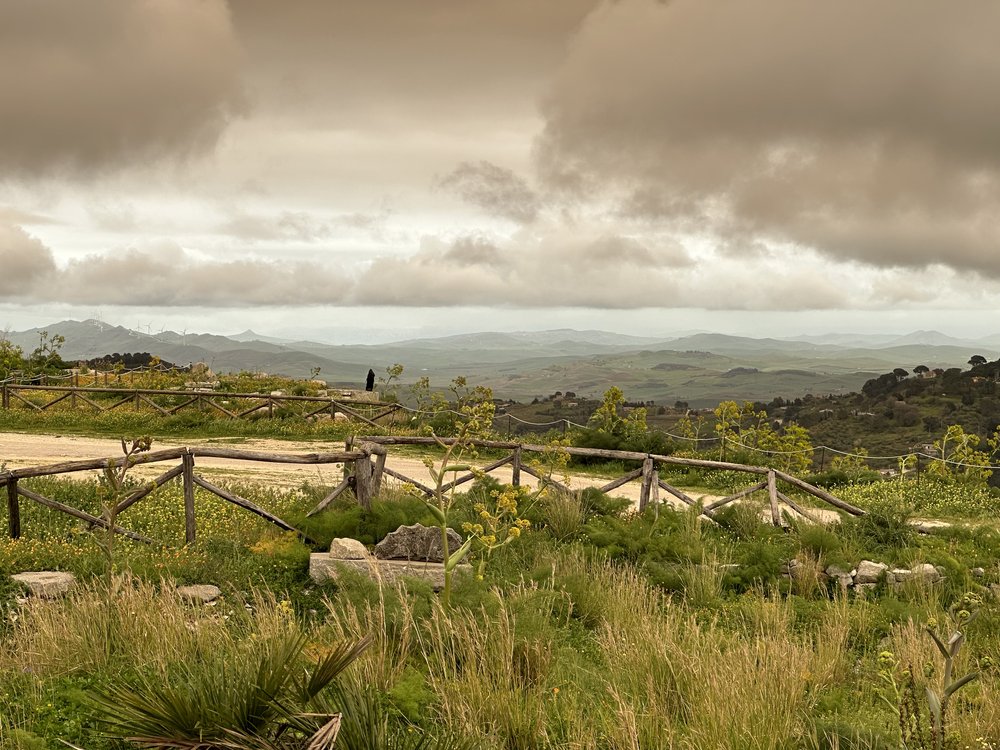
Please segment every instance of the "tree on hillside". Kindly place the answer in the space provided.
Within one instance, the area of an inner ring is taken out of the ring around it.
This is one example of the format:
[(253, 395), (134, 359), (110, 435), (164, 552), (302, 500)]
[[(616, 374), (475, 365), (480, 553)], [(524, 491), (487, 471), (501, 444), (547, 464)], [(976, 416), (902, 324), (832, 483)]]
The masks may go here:
[(617, 386), (613, 386), (603, 394), (602, 403), (592, 415), (588, 422), (588, 427), (626, 441), (630, 441), (640, 437), (648, 431), (646, 420), (647, 412), (645, 408), (635, 408), (623, 416), (625, 400), (623, 392)]
[(23, 369), (24, 365), (23, 354), (21, 347), (15, 345), (4, 335), (0, 335), (0, 379), (4, 379), (10, 376), (11, 372), (18, 370)]
[(48, 331), (42, 330), (39, 335), (39, 346), (34, 349), (27, 360), (33, 373), (41, 373), (52, 370), (65, 369), (66, 364), (61, 358), (59, 352), (65, 341), (65, 337), (59, 334), (50, 335)]
[(899, 380), (904, 379), (909, 376), (909, 372), (903, 368), (897, 366), (891, 373)]
[(969, 365), (974, 367), (977, 366), (982, 365), (987, 363), (987, 359), (981, 355), (973, 355), (968, 362)]
[(918, 375), (922, 375), (929, 372), (929, 368), (925, 365), (921, 364), (913, 368), (913, 372)]

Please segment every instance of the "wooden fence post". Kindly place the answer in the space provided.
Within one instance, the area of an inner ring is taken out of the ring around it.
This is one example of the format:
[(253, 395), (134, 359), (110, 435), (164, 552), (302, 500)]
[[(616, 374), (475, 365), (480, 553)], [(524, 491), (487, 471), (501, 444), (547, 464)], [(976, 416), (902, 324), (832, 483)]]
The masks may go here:
[(644, 511), (649, 503), (654, 473), (654, 462), (652, 458), (647, 455), (643, 462), (642, 469), (642, 482), (640, 490), (639, 507), (639, 512)]
[(7, 483), (7, 494), (8, 516), (9, 534), (11, 539), (18, 539), (20, 536), (20, 510), (17, 483), (16, 479), (10, 478)]
[(194, 543), (196, 536), (195, 505), (194, 460), (193, 455), (186, 451), (182, 456), (182, 467), (183, 489), (185, 508), (185, 536), (186, 544)]
[(522, 451), (521, 447), (519, 446), (514, 449), (512, 463), (512, 485), (516, 487), (520, 486), (521, 481), (520, 476), (521, 469)]
[(384, 451), (376, 455), (372, 476), (371, 487), (371, 492), (373, 497), (378, 496), (381, 490), (383, 479), (384, 468), (388, 454)]
[(355, 459), (355, 484), (354, 489), (357, 501), (366, 512), (371, 510), (373, 470), (370, 458), (367, 455), (362, 457)]
[(9, 398), (8, 386), (5, 382), (2, 387), (2, 409), (8, 409), (10, 405)]
[(767, 485), (768, 489), (770, 510), (772, 523), (776, 527), (781, 525), (780, 509), (779, 511), (776, 481), (776, 476), (774, 470), (769, 470), (767, 477)]

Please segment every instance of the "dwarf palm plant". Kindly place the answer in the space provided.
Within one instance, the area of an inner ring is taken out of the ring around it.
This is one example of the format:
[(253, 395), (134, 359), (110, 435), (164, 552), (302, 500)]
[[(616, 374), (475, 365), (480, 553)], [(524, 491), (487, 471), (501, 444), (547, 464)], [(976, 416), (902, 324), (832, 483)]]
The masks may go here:
[(370, 637), (330, 649), (310, 670), (302, 667), (305, 637), (300, 634), (275, 638), (271, 642), (245, 648), (239, 654), (207, 654), (203, 663), (181, 665), (175, 674), (140, 677), (134, 684), (117, 686), (95, 695), (92, 702), (107, 733), (151, 750), (323, 750), (333, 747), (342, 723), (340, 712), (315, 710), (317, 697), (369, 646)]

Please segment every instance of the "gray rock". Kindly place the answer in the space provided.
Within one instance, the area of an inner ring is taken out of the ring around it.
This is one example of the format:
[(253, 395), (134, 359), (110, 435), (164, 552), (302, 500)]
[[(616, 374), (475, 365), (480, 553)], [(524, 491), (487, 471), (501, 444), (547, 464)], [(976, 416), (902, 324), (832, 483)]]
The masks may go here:
[[(346, 569), (362, 573), (381, 583), (392, 584), (404, 577), (417, 578), (428, 582), (436, 592), (444, 588), (444, 565), (441, 563), (406, 560), (382, 560), (370, 557), (366, 560), (354, 559), (336, 559), (325, 553), (315, 553), (310, 556), (309, 573), (312, 579), (318, 582), (337, 579), (339, 572)], [(471, 574), (472, 569), (469, 564), (462, 563), (455, 567), (455, 572), (461, 574)]]
[(913, 577), (913, 570), (907, 569), (896, 568), (889, 571), (892, 578), (895, 583), (902, 583)]
[(866, 598), (869, 594), (873, 594), (875, 589), (877, 588), (877, 583), (864, 583), (855, 585), (855, 591), (857, 595), (862, 598)]
[(986, 573), (985, 569), (981, 567), (975, 567), (970, 570), (970, 574), (975, 578), (981, 578), (985, 577)]
[(349, 538), (336, 538), (332, 540), (329, 550), (330, 557), (338, 559), (351, 559), (364, 560), (371, 556), (364, 544), (357, 540)]
[(203, 584), (187, 585), (178, 587), (177, 592), (180, 597), (189, 603), (202, 604), (208, 604), (213, 602), (221, 596), (221, 591), (218, 586)]
[[(395, 531), (389, 534), (374, 547), (375, 556), (381, 560), (406, 560), (443, 563), (443, 554), (441, 532), (437, 527), (427, 527), (420, 524), (414, 524), (409, 526), (401, 526)], [(457, 550), (463, 543), (461, 536), (453, 530), (448, 529), (449, 552)]]
[(826, 575), (832, 578), (839, 578), (844, 576), (853, 577), (853, 572), (849, 569), (837, 564), (830, 564), (825, 570)]
[(932, 583), (940, 580), (941, 576), (936, 567), (928, 563), (920, 563), (914, 565), (911, 569), (913, 578)]
[(57, 598), (65, 595), (75, 586), (76, 580), (74, 575), (68, 572), (46, 571), (37, 571), (33, 572), (25, 572), (12, 575), (12, 579), (26, 586), (31, 595), (41, 598)]
[(849, 587), (853, 585), (853, 572), (840, 565), (830, 564), (824, 571), (827, 577), (837, 581), (841, 589), (845, 590)]
[(854, 577), (854, 581), (856, 585), (876, 584), (888, 570), (888, 565), (883, 563), (866, 560), (862, 560), (859, 564)]

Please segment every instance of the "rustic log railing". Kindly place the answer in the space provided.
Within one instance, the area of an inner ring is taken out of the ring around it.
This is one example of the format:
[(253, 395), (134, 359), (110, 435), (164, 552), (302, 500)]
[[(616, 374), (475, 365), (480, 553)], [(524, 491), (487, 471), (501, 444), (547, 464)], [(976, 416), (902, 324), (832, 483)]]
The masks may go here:
[[(864, 515), (864, 511), (822, 489), (778, 469), (710, 460), (679, 457), (630, 451), (620, 451), (566, 446), (556, 449), (572, 456), (599, 458), (616, 461), (641, 463), (639, 467), (596, 488), (603, 492), (609, 492), (637, 479), (641, 481), (638, 507), (640, 511), (659, 501), (659, 491), (663, 490), (687, 505), (699, 508), (700, 514), (712, 519), (718, 509), (760, 491), (767, 491), (771, 522), (776, 526), (781, 525), (781, 503), (809, 521), (816, 521), (815, 517), (777, 486), (780, 481), (842, 511), (855, 516)], [(731, 471), (763, 476), (763, 481), (703, 506), (680, 489), (661, 479), (659, 470), (662, 465), (669, 465)], [(507, 464), (512, 465), (512, 484), (520, 485), (520, 473), (525, 472), (543, 481), (542, 473), (523, 461), (523, 453), (545, 453), (554, 450), (549, 446), (492, 440), (478, 440), (471, 443), (478, 448), (512, 451), (508, 455), (476, 471), (462, 474), (443, 487), (447, 490), (474, 479), (477, 473), (487, 473)], [(429, 437), (386, 436), (367, 436), (356, 439), (370, 444), (389, 445), (425, 445), (450, 444), (452, 440)], [(428, 496), (433, 496), (434, 490), (398, 472), (385, 469), (386, 473), (401, 481), (409, 483)], [(548, 477), (543, 477), (549, 484), (568, 491), (565, 485)]]
[[(158, 489), (180, 476), (182, 482), (185, 511), (185, 541), (190, 544), (196, 539), (195, 488), (199, 487), (266, 520), (284, 530), (295, 532), (307, 541), (312, 542), (307, 535), (260, 506), (225, 489), (216, 486), (194, 473), (196, 458), (220, 458), (246, 461), (291, 464), (345, 464), (353, 462), (355, 475), (364, 474), (365, 469), (384, 461), (385, 449), (375, 444), (362, 444), (357, 450), (323, 453), (297, 454), (278, 454), (208, 446), (195, 448), (181, 447), (135, 454), (128, 457), (86, 459), (10, 470), (0, 473), (0, 487), (6, 486), (9, 536), (13, 539), (20, 538), (22, 531), (20, 504), (22, 498), (94, 525), (109, 529), (138, 541), (156, 543), (150, 539), (113, 523), (107, 519), (116, 517)], [(127, 462), (129, 466), (179, 460), (180, 463), (134, 491), (123, 499), (105, 516), (97, 516), (44, 496), (21, 485), (21, 480), (123, 466)], [(380, 475), (355, 489), (358, 502), (369, 508), (373, 496), (379, 491)]]
[[(213, 458), (289, 464), (348, 464), (349, 472), (307, 515), (312, 516), (322, 511), (349, 489), (362, 507), (370, 510), (372, 499), (378, 495), (385, 476), (392, 477), (433, 498), (436, 490), (386, 465), (389, 445), (437, 445), (437, 438), (386, 436), (349, 438), (343, 452), (299, 454), (280, 454), (211, 446), (173, 448), (113, 458), (94, 458), (0, 472), (0, 487), (6, 486), (9, 535), (16, 539), (22, 534), (20, 503), (22, 498), (137, 540), (152, 544), (151, 540), (110, 521), (165, 484), (180, 477), (183, 487), (186, 544), (196, 540), (195, 491), (198, 487), (311, 542), (307, 535), (262, 507), (195, 474), (195, 458)], [(478, 448), (499, 449), (511, 452), (473, 471), (460, 472), (441, 488), (445, 492), (510, 464), (512, 484), (520, 486), (522, 472), (568, 492), (569, 488), (524, 460), (524, 454), (563, 451), (570, 455), (640, 463), (639, 467), (596, 488), (605, 493), (640, 479), (639, 511), (658, 503), (661, 489), (713, 521), (718, 509), (758, 492), (767, 491), (770, 520), (776, 527), (782, 523), (781, 504), (812, 522), (816, 518), (777, 486), (779, 481), (854, 516), (861, 516), (864, 511), (813, 485), (777, 469), (715, 461), (636, 452), (549, 446), (483, 440), (472, 443)], [(106, 517), (99, 517), (44, 496), (19, 484), (21, 480), (76, 472), (171, 461), (180, 462), (122, 499)], [(660, 477), (660, 467), (671, 465), (734, 471), (765, 477), (761, 481), (704, 506)]]
[[(127, 405), (137, 408), (148, 408), (163, 416), (171, 416), (186, 408), (216, 412), (232, 419), (244, 418), (266, 409), (269, 417), (273, 417), (278, 410), (293, 411), (295, 415), (306, 419), (326, 414), (332, 417), (337, 413), (343, 414), (346, 419), (380, 427), (379, 421), (394, 414), (401, 408), (401, 404), (378, 401), (366, 401), (326, 396), (305, 396), (252, 393), (229, 393), (206, 390), (154, 389), (132, 388), (64, 386), (5, 383), (0, 386), (0, 405), (3, 409), (22, 408), (43, 412), (60, 403), (67, 401), (76, 408), (88, 408), (98, 413), (111, 411)], [(39, 403), (26, 396), (31, 393), (40, 393), (49, 399)]]

